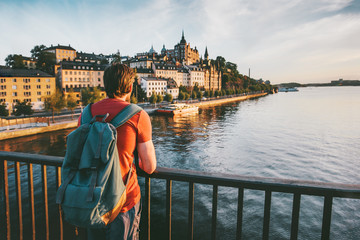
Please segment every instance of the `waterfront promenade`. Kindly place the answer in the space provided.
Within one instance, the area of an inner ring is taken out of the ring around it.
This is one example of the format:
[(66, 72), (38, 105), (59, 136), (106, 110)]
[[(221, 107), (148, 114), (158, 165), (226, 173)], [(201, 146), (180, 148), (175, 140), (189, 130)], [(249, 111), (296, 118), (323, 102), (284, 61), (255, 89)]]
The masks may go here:
[[(75, 128), (77, 125), (77, 115), (75, 115), (74, 120), (63, 120), (52, 123), (47, 126), (36, 127), (36, 125), (33, 127), (29, 126), (23, 129), (15, 128), (11, 130), (6, 130), (0, 131), (0, 141), (3, 140), (14, 138), (27, 136), (42, 133), (61, 130), (66, 129)], [(229, 96), (208, 98), (207, 100), (201, 100), (185, 101), (187, 104), (202, 107), (227, 103), (232, 102), (243, 101), (249, 99), (265, 96), (268, 94), (266, 93), (255, 93), (251, 94), (245, 94)], [(154, 113), (156, 109), (156, 105), (148, 104), (150, 105), (138, 104), (146, 110), (150, 114)], [(162, 104), (156, 104), (159, 106)]]

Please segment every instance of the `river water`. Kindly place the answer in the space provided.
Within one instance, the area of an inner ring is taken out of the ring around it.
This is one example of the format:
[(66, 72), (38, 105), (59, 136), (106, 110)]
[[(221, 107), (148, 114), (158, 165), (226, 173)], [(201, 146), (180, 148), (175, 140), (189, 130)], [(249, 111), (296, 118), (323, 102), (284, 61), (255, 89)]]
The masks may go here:
[[(201, 108), (199, 114), (173, 118), (162, 116), (151, 116), (153, 128), (153, 137), (159, 166), (200, 171), (292, 179), (355, 184), (360, 184), (360, 87), (325, 87), (321, 88), (300, 88), (298, 92), (280, 93), (246, 101)], [(62, 131), (15, 139), (0, 142), (0, 150), (25, 152), (61, 156), (65, 155), (66, 136), (71, 130)], [(334, 199), (331, 228), (331, 239), (360, 239), (360, 200)], [(237, 189), (219, 187), (217, 239), (235, 239), (236, 233)], [(252, 190), (244, 190), (243, 239), (261, 239), (264, 201), (264, 192)], [(299, 239), (320, 239), (321, 233), (323, 198), (310, 196), (302, 196), (301, 201), (299, 231)], [(270, 239), (289, 239), (291, 226), (292, 194), (273, 193), (271, 207)], [(195, 185), (195, 216), (194, 239), (210, 239), (212, 187), (204, 185)], [(187, 230), (188, 184), (174, 181), (172, 215), (173, 239), (185, 239)], [(152, 239), (165, 239), (165, 195), (166, 183), (161, 180), (152, 180)], [(144, 181), (140, 179), (142, 187)]]

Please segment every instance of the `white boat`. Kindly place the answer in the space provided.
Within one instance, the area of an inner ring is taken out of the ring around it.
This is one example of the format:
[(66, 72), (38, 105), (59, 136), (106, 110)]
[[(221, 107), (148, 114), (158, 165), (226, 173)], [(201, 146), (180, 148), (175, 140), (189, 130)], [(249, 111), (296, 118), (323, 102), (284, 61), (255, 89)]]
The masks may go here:
[(285, 87), (281, 87), (280, 89), (279, 87), (279, 92), (295, 92), (300, 91), (295, 87), (289, 88)]
[(190, 105), (182, 104), (170, 104), (169, 106), (161, 107), (155, 111), (158, 113), (163, 114), (174, 115), (178, 115), (190, 113), (198, 113), (198, 108), (199, 107)]

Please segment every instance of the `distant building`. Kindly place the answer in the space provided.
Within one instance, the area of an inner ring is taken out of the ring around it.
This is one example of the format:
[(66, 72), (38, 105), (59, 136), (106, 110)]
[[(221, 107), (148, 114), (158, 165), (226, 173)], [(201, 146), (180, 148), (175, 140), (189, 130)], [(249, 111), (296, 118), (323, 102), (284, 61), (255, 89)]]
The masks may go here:
[(145, 68), (135, 68), (136, 76), (137, 76), (139, 80), (140, 79), (143, 77), (155, 77), (155, 75), (153, 69)]
[(25, 68), (30, 69), (36, 69), (36, 62), (38, 62), (34, 59), (29, 57), (22, 56), (23, 60), (23, 61)]
[(174, 55), (175, 59), (187, 65), (191, 65), (191, 64), (199, 62), (199, 53), (197, 49), (196, 48), (194, 49), (190, 47), (190, 43), (187, 43), (184, 36), (184, 32), (182, 32), (182, 37), (180, 41), (181, 42), (174, 46)]
[(192, 87), (196, 86), (201, 87), (199, 88), (205, 87), (205, 80), (204, 78), (205, 74), (203, 70), (203, 69), (198, 66), (192, 65), (188, 65), (190, 66), (183, 66), (188, 69), (189, 75), (189, 86)]
[(69, 45), (70, 46), (64, 46), (60, 45), (56, 46), (51, 45), (51, 47), (44, 49), (44, 51), (52, 53), (54, 53), (56, 58), (56, 63), (60, 63), (59, 62), (64, 60), (69, 61), (73, 61), (77, 56), (76, 50)]
[(43, 107), (44, 97), (48, 97), (56, 91), (55, 77), (48, 74), (39, 70), (27, 69), (0, 69), (0, 103), (5, 103), (12, 112), (13, 106), (16, 102), (21, 102), (23, 101), (32, 103), (34, 109), (42, 109)]
[(165, 63), (156, 63), (154, 64), (153, 65), (153, 69), (155, 76), (156, 77), (160, 78), (169, 79), (169, 78), (173, 79), (178, 83), (177, 73), (178, 71), (177, 66), (173, 64)]
[(79, 88), (94, 87), (104, 87), (103, 79), (104, 71), (108, 64), (98, 64), (95, 62), (84, 62), (76, 61), (68, 62), (62, 61), (58, 70), (58, 77), (60, 85), (63, 91), (67, 91), (71, 88), (77, 89)]
[(204, 86), (205, 90), (210, 90), (214, 91), (217, 90), (221, 90), (222, 82), (222, 78), (221, 73), (215, 65), (210, 62), (208, 51), (206, 46), (204, 57), (205, 59), (200, 61), (200, 66), (204, 71)]
[(142, 77), (141, 80), (141, 88), (146, 92), (146, 96), (149, 97), (154, 93), (160, 95), (165, 95), (167, 92), (167, 81), (166, 79), (151, 77)]
[(151, 69), (153, 64), (153, 60), (148, 58), (134, 58), (129, 61), (130, 68), (142, 68)]
[(176, 82), (172, 79), (169, 79), (167, 82), (167, 93), (172, 95), (174, 99), (177, 99), (179, 95), (179, 87), (178, 87)]

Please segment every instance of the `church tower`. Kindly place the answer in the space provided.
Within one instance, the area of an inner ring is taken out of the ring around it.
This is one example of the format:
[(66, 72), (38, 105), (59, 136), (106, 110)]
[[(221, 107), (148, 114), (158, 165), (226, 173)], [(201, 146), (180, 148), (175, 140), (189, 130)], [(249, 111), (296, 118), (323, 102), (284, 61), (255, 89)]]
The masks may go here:
[(205, 53), (204, 56), (205, 60), (209, 60), (208, 52), (207, 47), (206, 45)]

